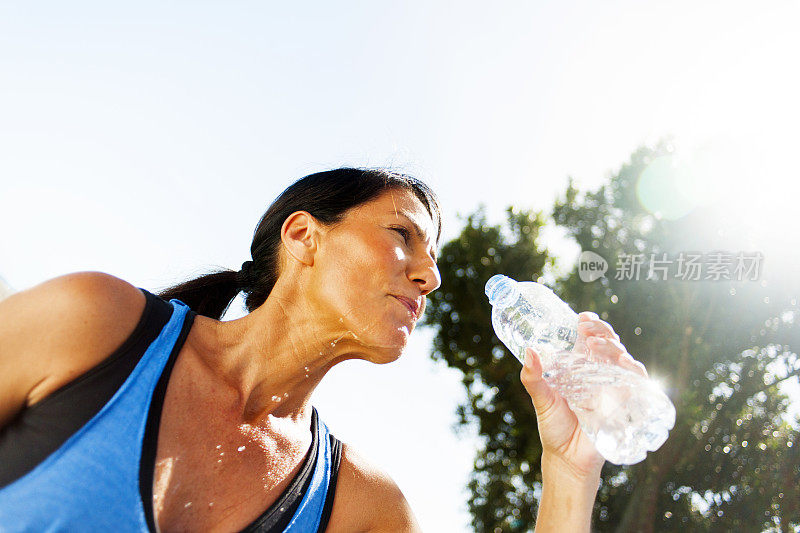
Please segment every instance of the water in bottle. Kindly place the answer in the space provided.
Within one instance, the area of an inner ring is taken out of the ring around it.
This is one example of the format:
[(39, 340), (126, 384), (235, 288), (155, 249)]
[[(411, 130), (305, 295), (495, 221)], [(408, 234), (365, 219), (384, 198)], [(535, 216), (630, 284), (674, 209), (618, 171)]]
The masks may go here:
[(644, 460), (647, 451), (655, 451), (663, 444), (675, 422), (675, 410), (673, 404), (655, 382), (622, 367), (595, 359), (584, 349), (576, 348), (578, 315), (549, 288), (534, 282), (517, 282), (505, 276), (495, 275), (486, 283), (486, 293), (492, 305), (492, 324), (498, 337), (520, 361), (524, 361), (525, 349), (531, 346), (540, 356), (543, 368), (543, 378), (562, 395), (577, 417), (582, 429), (594, 443), (599, 453), (610, 462), (617, 464), (634, 464)]

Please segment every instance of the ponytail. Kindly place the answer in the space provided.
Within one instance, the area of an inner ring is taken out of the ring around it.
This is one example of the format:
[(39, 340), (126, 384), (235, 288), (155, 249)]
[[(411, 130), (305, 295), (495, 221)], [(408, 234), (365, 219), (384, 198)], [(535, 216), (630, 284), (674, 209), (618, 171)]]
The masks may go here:
[(226, 269), (209, 273), (197, 278), (186, 281), (168, 288), (158, 293), (160, 297), (166, 300), (177, 299), (189, 306), (192, 310), (201, 315), (220, 320), (225, 313), (233, 300), (242, 289), (242, 273)]

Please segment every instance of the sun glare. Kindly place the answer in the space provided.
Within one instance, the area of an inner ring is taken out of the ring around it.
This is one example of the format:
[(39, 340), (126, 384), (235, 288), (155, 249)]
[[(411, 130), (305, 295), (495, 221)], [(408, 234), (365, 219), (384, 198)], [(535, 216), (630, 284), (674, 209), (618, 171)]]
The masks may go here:
[[(733, 139), (705, 143), (692, 149), (653, 159), (640, 175), (636, 188), (637, 196), (642, 206), (661, 220), (678, 220), (698, 209), (713, 213), (709, 224), (721, 236), (727, 233), (740, 234), (739, 246), (760, 246), (763, 253), (775, 252), (791, 242), (798, 243), (795, 231), (796, 221), (795, 197), (800, 190), (795, 177), (797, 173), (790, 152), (765, 147), (762, 140), (749, 142)], [(724, 242), (731, 243), (732, 238), (726, 238)], [(711, 228), (697, 228), (701, 231)]]

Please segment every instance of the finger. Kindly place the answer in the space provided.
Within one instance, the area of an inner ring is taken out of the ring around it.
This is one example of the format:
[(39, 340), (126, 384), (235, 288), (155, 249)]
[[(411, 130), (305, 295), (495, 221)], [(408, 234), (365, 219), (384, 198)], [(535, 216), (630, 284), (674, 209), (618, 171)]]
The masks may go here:
[(607, 322), (600, 320), (588, 320), (579, 322), (578, 327), (579, 332), (587, 336), (605, 336), (619, 340), (619, 336)]
[(649, 378), (649, 375), (644, 364), (639, 361), (635, 360), (633, 357), (628, 354), (629, 364), (632, 365), (631, 369), (646, 378)]
[(521, 381), (531, 398), (535, 409), (538, 415), (542, 416), (550, 410), (555, 403), (556, 399), (555, 391), (544, 381), (542, 374), (543, 370), (541, 360), (537, 352), (531, 348), (527, 348), (524, 364), (520, 374)]
[(588, 320), (598, 320), (600, 319), (598, 315), (596, 313), (588, 311), (585, 311), (578, 314), (579, 322), (585, 321)]
[(620, 366), (643, 376), (647, 378), (647, 372), (643, 364), (633, 358), (619, 341), (602, 337), (590, 337), (587, 341), (590, 350), (590, 354), (593, 359), (602, 361)]
[(593, 352), (601, 354), (609, 358), (615, 359), (627, 351), (624, 345), (617, 339), (603, 336), (592, 335), (592, 336), (587, 337), (587, 344)]
[(636, 360), (629, 354), (625, 353), (619, 359), (617, 363), (618, 365), (639, 375), (645, 378), (649, 377), (646, 369), (644, 365), (640, 362)]
[(618, 341), (614, 339), (598, 336), (592, 336), (587, 339), (587, 345), (592, 358), (604, 361), (613, 364), (618, 364), (620, 358), (626, 351), (625, 347)]

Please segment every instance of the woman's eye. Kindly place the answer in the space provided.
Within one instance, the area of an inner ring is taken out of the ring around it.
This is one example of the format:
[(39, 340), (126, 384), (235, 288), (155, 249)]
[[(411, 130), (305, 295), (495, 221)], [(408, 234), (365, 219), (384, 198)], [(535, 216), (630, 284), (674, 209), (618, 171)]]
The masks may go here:
[(405, 242), (408, 243), (410, 239), (410, 233), (406, 228), (402, 227), (392, 227), (393, 230), (400, 234)]

